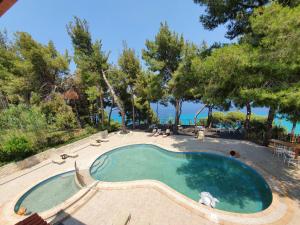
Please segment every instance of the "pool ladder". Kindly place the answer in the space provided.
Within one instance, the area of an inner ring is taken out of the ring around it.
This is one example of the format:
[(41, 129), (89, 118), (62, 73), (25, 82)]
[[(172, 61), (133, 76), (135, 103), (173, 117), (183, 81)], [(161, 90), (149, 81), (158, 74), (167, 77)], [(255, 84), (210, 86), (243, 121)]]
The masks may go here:
[(98, 172), (103, 166), (107, 161), (108, 157), (106, 154), (104, 157), (99, 160), (96, 164), (97, 165), (94, 165), (92, 170), (91, 171), (92, 174)]

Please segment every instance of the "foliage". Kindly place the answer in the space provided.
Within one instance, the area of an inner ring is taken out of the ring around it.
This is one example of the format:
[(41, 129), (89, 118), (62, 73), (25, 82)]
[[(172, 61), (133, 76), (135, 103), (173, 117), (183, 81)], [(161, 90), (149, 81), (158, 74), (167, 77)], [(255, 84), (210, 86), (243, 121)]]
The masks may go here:
[[(200, 16), (200, 21), (206, 29), (212, 30), (219, 26), (219, 25), (224, 24), (227, 26), (227, 30), (226, 37), (233, 39), (246, 33), (251, 32), (251, 28), (249, 18), (253, 13), (255, 9), (259, 8), (262, 6), (270, 4), (273, 1), (267, 0), (232, 0), (228, 1), (204, 0), (194, 0), (195, 3), (205, 7), (205, 14)], [(278, 2), (285, 6), (290, 6), (292, 7), (298, 5), (300, 2), (299, 0), (279, 0)]]
[(146, 49), (143, 50), (143, 58), (151, 71), (157, 72), (161, 79), (162, 83), (162, 87), (166, 89), (167, 96), (171, 98), (171, 102), (175, 107), (175, 117), (174, 132), (176, 133), (179, 122), (183, 97), (177, 95), (181, 92), (176, 90), (179, 89), (179, 85), (174, 86), (172, 80), (182, 61), (182, 57), (185, 46), (184, 38), (176, 33), (171, 31), (166, 23), (161, 23), (159, 31), (155, 37), (154, 41), (146, 40)]
[(46, 116), (48, 124), (53, 126), (54, 129), (62, 130), (75, 128), (77, 126), (76, 121), (76, 119), (71, 107), (66, 104), (63, 98), (60, 94), (52, 94), (49, 98), (42, 103), (41, 104), (41, 109), (45, 116)]
[[(29, 33), (17, 32), (14, 40), (10, 41), (4, 31), (0, 33), (0, 161), (18, 160), (40, 151), (46, 147), (65, 143), (106, 128), (112, 131), (120, 129), (119, 124), (111, 120), (112, 109), (118, 108), (122, 119), (121, 130), (126, 131), (126, 124), (150, 124), (159, 122), (158, 117), (150, 107), (150, 103), (174, 104), (175, 110), (175, 119), (170, 120), (170, 124), (175, 123), (174, 132), (176, 132), (181, 112), (182, 102), (187, 101), (202, 102), (209, 110), (207, 121), (201, 120), (209, 125), (230, 127), (243, 129), (242, 124), (246, 128), (248, 138), (257, 141), (267, 140), (272, 137), (280, 137), (286, 133), (284, 129), (274, 126), (274, 118), (278, 112), (293, 122), (293, 131), (300, 118), (300, 85), (299, 81), (300, 67), (300, 8), (298, 0), (265, 1), (224, 1), (194, 0), (195, 3), (206, 6), (206, 14), (199, 18), (206, 28), (213, 29), (222, 24), (227, 24), (227, 37), (232, 38), (239, 37), (238, 42), (231, 44), (215, 44), (208, 46), (204, 43), (199, 46), (184, 40), (183, 36), (170, 29), (167, 23), (161, 23), (159, 30), (153, 40), (146, 40), (145, 47), (142, 51), (142, 58), (146, 64), (145, 68), (134, 49), (127, 47), (126, 42), (116, 65), (109, 64), (109, 54), (103, 51), (102, 40), (93, 40), (87, 21), (76, 17), (67, 26), (67, 31), (71, 39), (74, 50), (73, 59), (76, 65), (75, 73), (70, 75), (69, 66), (71, 58), (66, 50), (64, 55), (57, 51), (53, 42), (42, 44), (34, 40)], [(268, 118), (251, 115), (251, 108), (257, 106), (269, 107)], [(247, 107), (247, 115), (239, 112), (212, 112), (213, 108), (226, 111), (234, 105), (239, 108)], [(71, 92), (77, 98), (69, 98)], [(107, 114), (104, 109), (110, 109)]]
[(33, 144), (30, 139), (30, 138), (23, 134), (14, 134), (5, 140), (0, 148), (0, 161), (5, 161), (18, 160), (23, 158), (32, 154), (33, 150)]
[(43, 130), (47, 129), (47, 125), (45, 116), (42, 113), (39, 108), (35, 107), (28, 107), (25, 105), (19, 104), (21, 105), (12, 105), (7, 109), (0, 111), (0, 128), (2, 131), (9, 130), (21, 130), (25, 132), (29, 131), (30, 132), (39, 130)]

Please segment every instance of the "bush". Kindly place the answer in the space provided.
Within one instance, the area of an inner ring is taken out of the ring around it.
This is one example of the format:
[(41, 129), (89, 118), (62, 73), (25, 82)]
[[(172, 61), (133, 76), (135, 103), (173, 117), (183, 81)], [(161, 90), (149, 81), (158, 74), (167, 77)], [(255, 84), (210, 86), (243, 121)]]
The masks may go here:
[(122, 127), (121, 126), (118, 122), (112, 121), (111, 120), (110, 126), (108, 128), (108, 132), (113, 132), (118, 130)]
[(33, 154), (34, 150), (33, 148), (33, 144), (27, 136), (23, 135), (14, 135), (5, 140), (0, 150), (1, 161), (5, 161), (20, 160), (24, 158)]
[(212, 122), (213, 126), (220, 126), (224, 125), (226, 121), (226, 117), (225, 113), (221, 112), (213, 112), (212, 118)]
[(0, 130), (21, 130), (29, 132), (32, 131), (43, 130), (47, 129), (47, 124), (45, 116), (40, 110), (39, 108), (35, 107), (28, 107), (25, 105), (19, 104), (21, 105), (14, 106), (16, 105), (10, 105), (8, 109), (3, 110), (0, 114)]
[(238, 123), (240, 123), (244, 121), (246, 116), (245, 113), (239, 112), (240, 111), (237, 111), (233, 112), (228, 112), (226, 115), (225, 119), (227, 124), (231, 127), (236, 127)]
[(53, 126), (53, 129), (60, 130), (71, 129), (76, 128), (77, 125), (76, 120), (75, 114), (73, 112), (71, 107), (66, 104), (63, 98), (60, 94), (55, 93), (50, 96), (45, 102), (41, 104), (41, 108), (42, 112), (46, 115), (46, 117), (48, 124)]

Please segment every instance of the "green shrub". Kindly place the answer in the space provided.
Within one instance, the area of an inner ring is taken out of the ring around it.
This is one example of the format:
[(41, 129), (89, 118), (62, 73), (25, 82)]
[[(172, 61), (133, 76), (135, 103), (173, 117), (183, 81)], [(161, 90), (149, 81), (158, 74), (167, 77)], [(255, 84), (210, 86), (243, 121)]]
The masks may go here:
[(236, 127), (238, 122), (242, 122), (244, 121), (246, 116), (245, 113), (239, 112), (240, 111), (235, 111), (233, 112), (228, 112), (226, 115), (225, 120), (228, 125), (228, 126), (232, 127)]
[(84, 128), (87, 134), (92, 134), (96, 133), (97, 130), (94, 128), (88, 125), (86, 125), (85, 128)]
[(225, 113), (221, 112), (213, 112), (212, 118), (212, 122), (213, 126), (223, 125), (226, 121), (226, 117)]
[(73, 132), (61, 131), (54, 131), (56, 132), (52, 132), (48, 133), (48, 134), (46, 138), (47, 142), (47, 146), (51, 147), (62, 144), (69, 141), (71, 139), (75, 136)]
[(9, 108), (4, 110), (0, 112), (0, 130), (22, 130), (27, 132), (47, 129), (47, 124), (45, 116), (40, 110), (39, 108), (35, 107), (28, 107), (25, 105), (19, 104), (21, 105), (10, 105)]
[(108, 132), (113, 132), (119, 130), (121, 128), (121, 124), (115, 121), (111, 121), (110, 126), (109, 128), (108, 126)]
[(0, 151), (1, 161), (8, 161), (19, 160), (24, 158), (30, 155), (34, 152), (33, 144), (29, 138), (27, 136), (23, 135), (14, 135), (5, 140), (2, 146)]
[(52, 125), (53, 129), (60, 130), (71, 129), (76, 128), (77, 125), (76, 120), (75, 114), (73, 112), (71, 107), (66, 104), (63, 98), (60, 94), (56, 93), (51, 95), (49, 99), (41, 104), (41, 108), (42, 112), (46, 115), (47, 123)]

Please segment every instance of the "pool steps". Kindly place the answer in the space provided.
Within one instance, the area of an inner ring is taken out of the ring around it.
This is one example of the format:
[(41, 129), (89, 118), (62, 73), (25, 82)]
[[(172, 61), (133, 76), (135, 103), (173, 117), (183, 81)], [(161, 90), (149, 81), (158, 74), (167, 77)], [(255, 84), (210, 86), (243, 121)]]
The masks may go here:
[(106, 155), (104, 155), (102, 159), (101, 157), (98, 162), (97, 161), (96, 165), (91, 167), (92, 168), (91, 170), (91, 174), (95, 173), (99, 171), (101, 171), (102, 167), (103, 169), (105, 164), (106, 165), (108, 162), (108, 156)]

